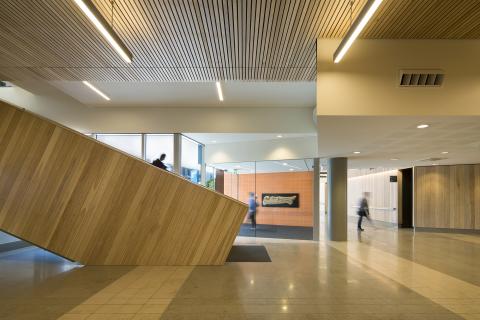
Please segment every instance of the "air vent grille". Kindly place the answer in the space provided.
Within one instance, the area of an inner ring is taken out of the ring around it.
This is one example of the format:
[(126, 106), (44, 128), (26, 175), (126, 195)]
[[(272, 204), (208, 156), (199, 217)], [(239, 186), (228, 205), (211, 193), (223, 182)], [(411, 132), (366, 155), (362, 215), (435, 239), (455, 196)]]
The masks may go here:
[(439, 70), (400, 70), (400, 81), (399, 85), (402, 87), (438, 87), (442, 86), (444, 79), (445, 75), (443, 71)]

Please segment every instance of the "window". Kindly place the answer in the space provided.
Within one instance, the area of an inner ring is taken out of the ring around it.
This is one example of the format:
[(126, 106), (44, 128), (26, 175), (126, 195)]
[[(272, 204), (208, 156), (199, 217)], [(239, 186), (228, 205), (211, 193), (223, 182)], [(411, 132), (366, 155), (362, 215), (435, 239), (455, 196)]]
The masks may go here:
[(159, 158), (162, 153), (167, 154), (164, 162), (167, 167), (169, 171), (173, 171), (174, 155), (174, 141), (173, 134), (145, 134), (145, 160), (151, 164), (155, 159)]
[(129, 154), (142, 159), (142, 134), (97, 134), (97, 140), (116, 148), (121, 150)]
[(181, 160), (181, 174), (186, 178), (191, 181), (196, 183), (200, 183), (201, 179), (203, 158), (203, 145), (189, 138), (182, 135)]

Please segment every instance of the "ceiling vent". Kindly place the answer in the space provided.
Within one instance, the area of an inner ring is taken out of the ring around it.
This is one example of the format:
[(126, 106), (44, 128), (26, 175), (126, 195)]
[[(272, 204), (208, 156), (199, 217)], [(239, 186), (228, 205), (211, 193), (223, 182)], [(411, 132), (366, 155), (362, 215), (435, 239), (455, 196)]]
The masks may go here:
[(442, 70), (400, 70), (400, 74), (399, 83), (400, 87), (438, 87), (442, 86), (444, 80), (445, 74)]

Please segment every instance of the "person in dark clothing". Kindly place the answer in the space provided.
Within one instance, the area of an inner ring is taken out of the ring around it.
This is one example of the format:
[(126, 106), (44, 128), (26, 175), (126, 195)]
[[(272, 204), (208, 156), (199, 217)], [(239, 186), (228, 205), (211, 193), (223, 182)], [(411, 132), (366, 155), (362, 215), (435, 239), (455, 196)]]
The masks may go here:
[(359, 204), (359, 207), (357, 213), (359, 217), (358, 220), (357, 227), (359, 231), (365, 231), (362, 227), (362, 223), (363, 217), (367, 218), (370, 222), (371, 221), (369, 215), (369, 209), (368, 202), (369, 194), (368, 192), (364, 192)]
[(248, 214), (251, 221), (252, 229), (255, 229), (256, 227), (256, 210), (258, 206), (258, 202), (256, 200), (255, 194), (252, 192), (250, 192), (249, 195), (249, 202), (248, 200), (249, 209)]
[(165, 165), (163, 161), (165, 160), (166, 156), (166, 154), (161, 154), (160, 158), (156, 159), (152, 162), (152, 166), (153, 165), (161, 169), (166, 170), (167, 170), (167, 166)]

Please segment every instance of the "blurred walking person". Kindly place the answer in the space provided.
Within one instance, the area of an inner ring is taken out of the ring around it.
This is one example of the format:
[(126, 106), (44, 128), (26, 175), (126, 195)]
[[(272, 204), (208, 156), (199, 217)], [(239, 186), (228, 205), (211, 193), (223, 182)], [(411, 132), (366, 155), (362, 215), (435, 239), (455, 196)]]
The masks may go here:
[(250, 192), (249, 195), (249, 200), (248, 202), (249, 208), (248, 212), (249, 218), (251, 221), (251, 227), (252, 229), (256, 229), (256, 211), (258, 206), (258, 202), (256, 201), (256, 197), (254, 193), (255, 192)]
[(363, 217), (364, 217), (371, 222), (371, 220), (369, 214), (369, 208), (368, 201), (370, 196), (370, 192), (364, 192), (362, 197), (360, 200), (359, 207), (357, 213), (359, 217), (358, 220), (357, 227), (358, 231), (365, 231), (362, 227), (362, 223)]

